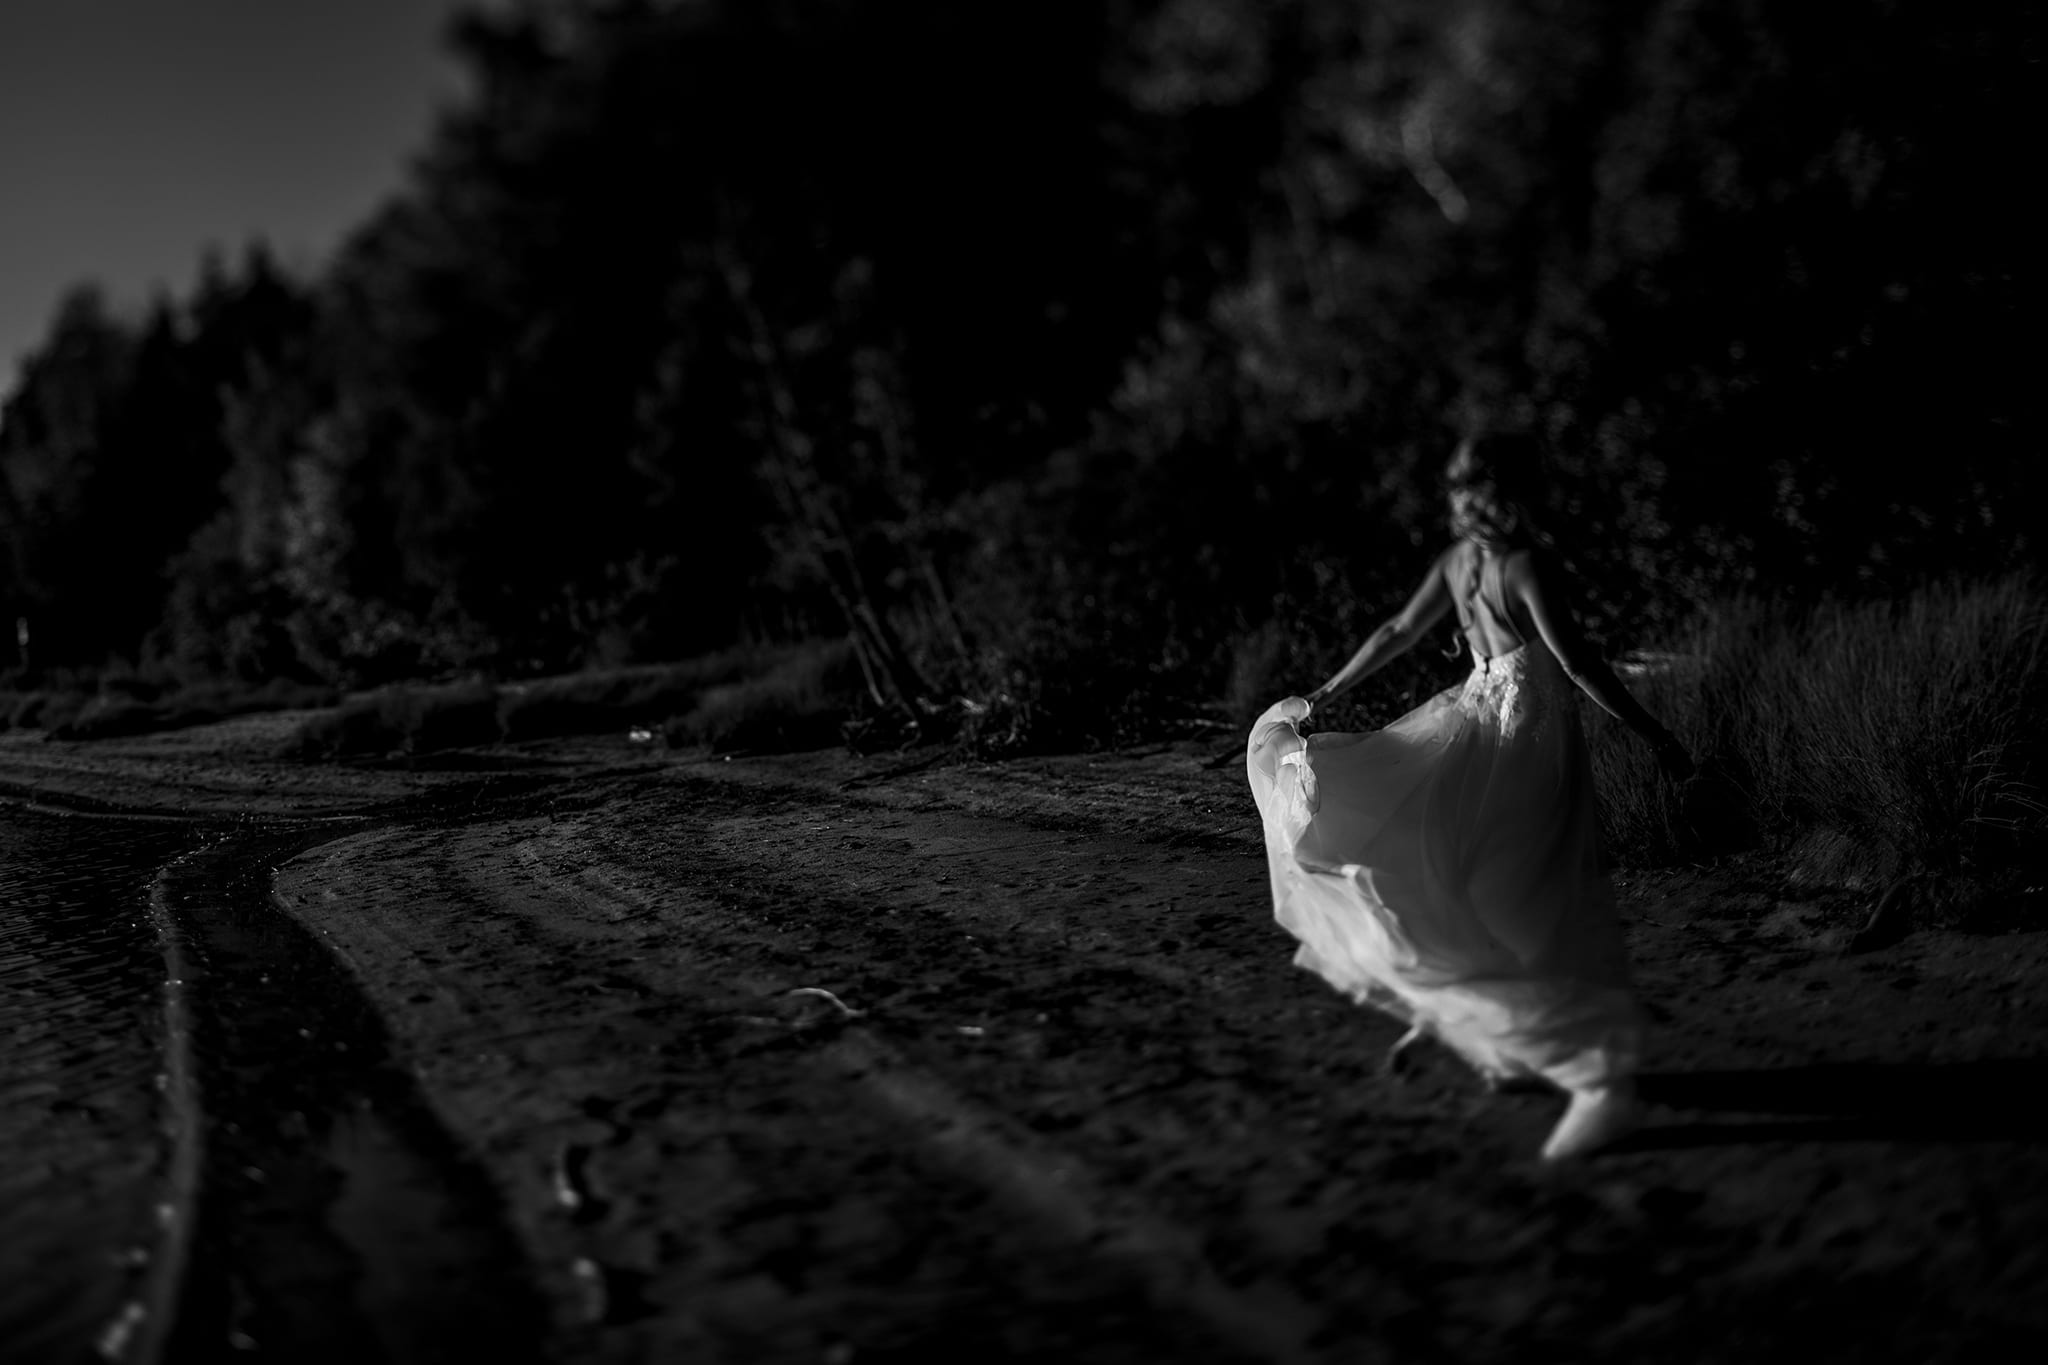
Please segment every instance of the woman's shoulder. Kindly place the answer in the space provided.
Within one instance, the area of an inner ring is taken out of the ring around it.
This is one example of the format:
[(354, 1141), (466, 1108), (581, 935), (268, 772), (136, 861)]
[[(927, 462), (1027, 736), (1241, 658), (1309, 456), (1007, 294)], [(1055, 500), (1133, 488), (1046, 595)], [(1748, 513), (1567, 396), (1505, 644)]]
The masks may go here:
[(1556, 609), (1575, 600), (1579, 592), (1573, 571), (1557, 551), (1546, 545), (1519, 547), (1508, 556), (1501, 569), (1501, 582), (1510, 600)]
[(1542, 545), (1520, 545), (1510, 549), (1502, 555), (1501, 574), (1512, 581), (1553, 580), (1563, 571), (1562, 564), (1555, 552)]

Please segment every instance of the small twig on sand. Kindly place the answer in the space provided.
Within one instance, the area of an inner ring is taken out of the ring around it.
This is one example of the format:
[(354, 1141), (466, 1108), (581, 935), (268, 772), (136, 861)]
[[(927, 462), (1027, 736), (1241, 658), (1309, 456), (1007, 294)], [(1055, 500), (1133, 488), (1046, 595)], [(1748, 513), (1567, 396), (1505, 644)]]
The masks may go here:
[(862, 1018), (866, 1012), (849, 1006), (831, 991), (822, 988), (810, 987), (798, 987), (784, 993), (789, 996), (806, 996), (820, 998), (828, 1002), (838, 1009), (845, 1018)]

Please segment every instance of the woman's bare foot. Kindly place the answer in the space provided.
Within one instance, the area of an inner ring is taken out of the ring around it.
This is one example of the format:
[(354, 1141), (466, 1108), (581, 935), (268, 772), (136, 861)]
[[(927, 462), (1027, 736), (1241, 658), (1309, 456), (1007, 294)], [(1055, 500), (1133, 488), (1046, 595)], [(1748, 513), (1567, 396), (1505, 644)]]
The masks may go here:
[(1542, 1148), (1542, 1159), (1554, 1161), (1581, 1156), (1605, 1147), (1636, 1127), (1640, 1120), (1641, 1108), (1632, 1084), (1624, 1083), (1571, 1091), (1568, 1107)]

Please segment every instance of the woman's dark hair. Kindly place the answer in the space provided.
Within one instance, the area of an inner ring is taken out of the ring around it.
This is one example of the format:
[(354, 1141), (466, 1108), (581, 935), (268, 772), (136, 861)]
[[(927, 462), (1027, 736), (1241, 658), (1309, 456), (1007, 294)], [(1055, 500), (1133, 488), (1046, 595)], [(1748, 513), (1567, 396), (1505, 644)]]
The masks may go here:
[[(1444, 483), (1452, 505), (1451, 525), (1454, 533), (1495, 549), (1555, 547), (1555, 542), (1544, 529), (1539, 516), (1545, 486), (1540, 449), (1532, 438), (1517, 433), (1482, 433), (1463, 440), (1445, 470)], [(1455, 658), (1465, 650), (1464, 609), (1460, 607), (1458, 631), (1444, 653)], [(1478, 564), (1475, 559), (1469, 568), (1476, 588)]]
[(1447, 492), (1469, 491), (1459, 532), (1502, 545), (1551, 544), (1551, 537), (1543, 530), (1541, 514), (1545, 484), (1540, 448), (1534, 439), (1521, 433), (1493, 432), (1469, 436), (1459, 447), (1446, 471)]

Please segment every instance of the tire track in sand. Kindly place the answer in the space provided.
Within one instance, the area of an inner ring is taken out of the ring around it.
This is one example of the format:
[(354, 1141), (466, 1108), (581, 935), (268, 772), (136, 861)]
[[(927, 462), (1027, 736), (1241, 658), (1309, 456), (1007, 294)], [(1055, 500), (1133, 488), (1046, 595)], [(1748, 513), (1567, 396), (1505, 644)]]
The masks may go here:
[(173, 1223), (138, 1345), (143, 1359), (320, 1362), (422, 1361), (478, 1354), (506, 1362), (534, 1359), (531, 1304), (518, 1258), (469, 1160), (438, 1126), (407, 1077), (390, 1065), (382, 1022), (334, 958), (269, 899), (273, 866), (336, 832), (287, 827), (233, 831), (164, 867), (152, 903), (172, 957)]
[[(888, 1114), (921, 1144), (930, 1159), (991, 1192), (1000, 1204), (1031, 1220), (1052, 1240), (1139, 1281), (1156, 1308), (1195, 1320), (1249, 1358), (1286, 1365), (1322, 1359), (1308, 1345), (1319, 1315), (1277, 1282), (1234, 1289), (1206, 1262), (1197, 1232), (1176, 1224), (1101, 1178), (1084, 1160), (1039, 1138), (1011, 1117), (969, 1098), (930, 1069), (913, 1063), (874, 1029), (855, 1024), (843, 1027), (818, 1056), (826, 1070), (859, 1091), (866, 1102)], [(520, 845), (517, 856), (537, 880), (616, 919), (638, 918), (674, 904), (682, 888), (635, 885), (631, 874), (616, 866), (592, 865), (566, 875), (549, 870), (543, 853), (531, 842)], [(776, 988), (767, 979), (732, 976), (765, 998)], [(1375, 1353), (1353, 1349), (1343, 1359), (1366, 1365)]]

